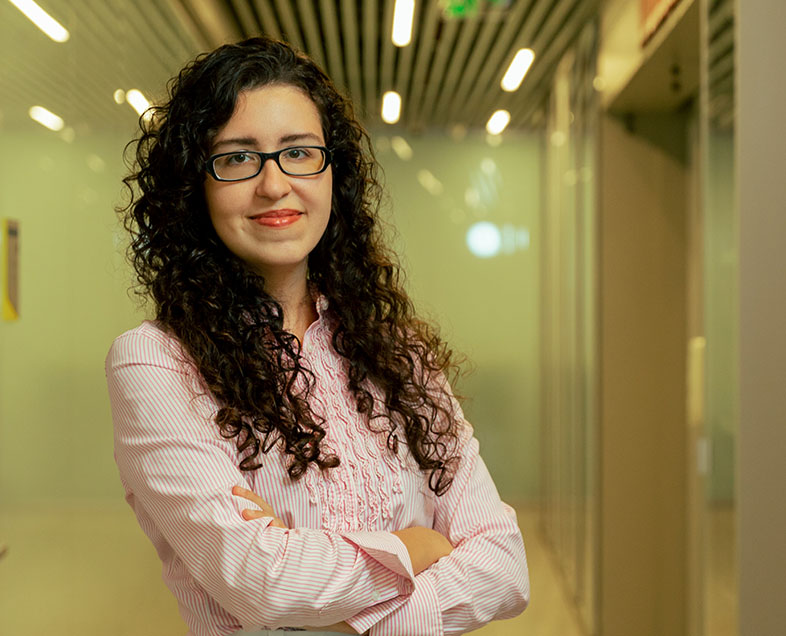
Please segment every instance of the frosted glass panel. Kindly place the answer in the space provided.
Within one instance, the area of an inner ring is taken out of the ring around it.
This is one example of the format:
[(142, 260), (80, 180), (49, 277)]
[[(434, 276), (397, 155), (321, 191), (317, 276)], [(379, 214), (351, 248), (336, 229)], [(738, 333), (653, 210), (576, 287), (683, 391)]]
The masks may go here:
[(383, 129), (374, 131), (374, 141), (391, 198), (389, 210), (397, 249), (408, 276), (409, 288), (419, 310), (439, 323), (448, 342), (470, 359), (472, 371), (459, 381), (458, 392), (468, 397), (464, 407), (468, 418), (475, 426), (482, 454), (503, 496), (517, 503), (537, 498), (539, 473), (538, 372), (540, 144), (538, 135), (508, 135), (487, 141), (485, 134), (477, 133), (450, 135), (437, 133), (412, 136)]
[(554, 80), (550, 101), (545, 143), (548, 168), (542, 222), (543, 243), (542, 344), (542, 430), (543, 458), (542, 485), (544, 530), (553, 547), (568, 588), (580, 611), (586, 631), (594, 634), (596, 629), (597, 525), (597, 437), (598, 423), (596, 398), (598, 390), (597, 327), (597, 208), (596, 204), (597, 128), (598, 104), (594, 84), (597, 27), (591, 23), (586, 26), (574, 47), (562, 58)]
[(715, 636), (737, 635), (735, 456), (738, 422), (738, 338), (738, 250), (734, 134), (735, 77), (734, 66), (734, 3), (730, 0), (708, 0), (705, 4), (705, 63), (702, 95), (704, 184), (704, 324), (706, 341), (705, 390), (705, 437), (708, 451), (707, 455), (704, 572), (704, 634)]

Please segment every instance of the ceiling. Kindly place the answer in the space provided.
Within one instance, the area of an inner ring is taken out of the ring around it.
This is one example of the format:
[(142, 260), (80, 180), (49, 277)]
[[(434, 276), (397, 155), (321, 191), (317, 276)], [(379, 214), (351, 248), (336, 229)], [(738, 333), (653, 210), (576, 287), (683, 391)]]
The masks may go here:
[(709, 7), (708, 34), (709, 43), (708, 52), (708, 68), (709, 114), (711, 126), (728, 131), (733, 127), (735, 106), (735, 83), (734, 4), (733, 0), (712, 0)]
[[(416, 0), (413, 42), (400, 50), (390, 40), (394, 0), (38, 0), (39, 4), (70, 31), (70, 40), (58, 45), (45, 36), (6, 0), (0, 0), (0, 124), (7, 126), (26, 120), (29, 107), (37, 103), (60, 115), (75, 130), (115, 126), (136, 117), (127, 105), (114, 102), (113, 93), (118, 89), (138, 88), (152, 100), (161, 99), (166, 82), (189, 59), (222, 43), (261, 33), (285, 39), (312, 55), (352, 97), (367, 126), (377, 125), (382, 92), (393, 89), (402, 94), (402, 117), (399, 125), (413, 132), (432, 127), (483, 127), (493, 111), (503, 107), (512, 113), (510, 129), (533, 127), (545, 97), (554, 68), (584, 23), (596, 12), (598, 0), (448, 0), (454, 4), (478, 7), (464, 17), (448, 17), (444, 9), (447, 0)], [(505, 94), (498, 84), (507, 65), (519, 47), (533, 48), (537, 58), (519, 90)]]

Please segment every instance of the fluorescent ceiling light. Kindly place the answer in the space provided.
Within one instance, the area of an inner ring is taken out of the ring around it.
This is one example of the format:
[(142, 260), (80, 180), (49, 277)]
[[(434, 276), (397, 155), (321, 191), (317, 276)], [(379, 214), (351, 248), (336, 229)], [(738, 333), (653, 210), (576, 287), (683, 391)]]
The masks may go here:
[(413, 150), (406, 140), (400, 136), (393, 136), (391, 140), (391, 145), (394, 152), (401, 160), (408, 161), (413, 157)]
[(126, 100), (139, 115), (149, 119), (152, 113), (148, 112), (150, 105), (150, 103), (144, 95), (137, 89), (130, 89), (125, 96)]
[(518, 50), (510, 64), (501, 81), (501, 88), (509, 93), (517, 90), (521, 84), (525, 75), (534, 61), (535, 55), (531, 49), (522, 48)]
[(505, 110), (497, 110), (492, 115), (486, 125), (486, 130), (492, 135), (498, 135), (503, 131), (510, 121), (510, 113)]
[(64, 123), (63, 119), (42, 106), (34, 106), (29, 109), (29, 116), (35, 121), (49, 129), (56, 132), (62, 130), (64, 127)]
[(399, 121), (401, 110), (401, 97), (397, 92), (389, 91), (384, 93), (382, 103), (382, 112), (381, 114), (383, 121), (389, 124), (393, 124)]
[(37, 3), (32, 0), (8, 0), (15, 6), (44, 33), (49, 37), (56, 42), (66, 42), (70, 36), (69, 32), (58, 22), (42, 9)]
[(414, 17), (415, 0), (396, 0), (394, 11), (392, 34), (392, 40), (393, 44), (399, 47), (407, 46), (411, 41), (413, 21)]

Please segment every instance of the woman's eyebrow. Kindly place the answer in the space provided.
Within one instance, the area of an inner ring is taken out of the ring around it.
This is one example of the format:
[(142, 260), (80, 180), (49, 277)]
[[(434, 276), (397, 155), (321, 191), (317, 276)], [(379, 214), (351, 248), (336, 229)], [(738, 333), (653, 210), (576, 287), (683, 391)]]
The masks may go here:
[[(219, 140), (213, 143), (213, 150), (223, 147), (230, 146), (237, 146), (249, 148), (255, 148), (259, 146), (258, 139), (251, 137), (243, 137), (239, 138), (231, 138)], [(308, 141), (315, 142), (319, 144), (323, 144), (321, 136), (310, 132), (304, 133), (294, 133), (285, 135), (279, 138), (278, 143), (283, 146), (288, 143)]]
[(213, 143), (213, 149), (215, 150), (223, 146), (236, 146), (253, 147), (257, 145), (257, 140), (253, 138), (247, 137), (245, 138), (232, 138), (224, 139), (217, 141)]
[(314, 141), (322, 144), (322, 137), (317, 134), (308, 132), (309, 133), (296, 133), (283, 136), (279, 139), (279, 143), (283, 144), (287, 143), (303, 141)]

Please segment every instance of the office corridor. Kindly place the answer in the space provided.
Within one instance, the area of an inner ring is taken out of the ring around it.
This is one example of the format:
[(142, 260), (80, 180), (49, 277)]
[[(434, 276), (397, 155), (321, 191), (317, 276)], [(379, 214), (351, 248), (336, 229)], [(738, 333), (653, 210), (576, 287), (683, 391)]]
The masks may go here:
[[(71, 504), (66, 507), (11, 512), (0, 519), (0, 535), (10, 548), (0, 566), (0, 633), (16, 636), (31, 636), (55, 632), (61, 636), (174, 636), (186, 634), (186, 627), (179, 617), (174, 599), (161, 580), (159, 559), (125, 504), (99, 509)], [(584, 636), (569, 602), (564, 595), (554, 563), (538, 531), (537, 513), (530, 509), (518, 509), (519, 521), (527, 545), (532, 587), (531, 607), (515, 619), (493, 623), (475, 632), (478, 636)]]

